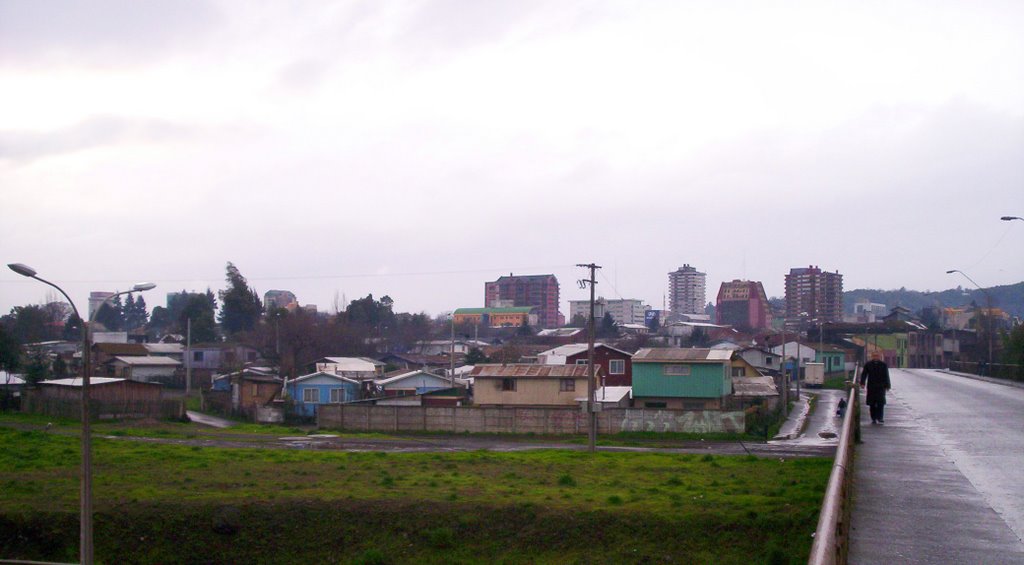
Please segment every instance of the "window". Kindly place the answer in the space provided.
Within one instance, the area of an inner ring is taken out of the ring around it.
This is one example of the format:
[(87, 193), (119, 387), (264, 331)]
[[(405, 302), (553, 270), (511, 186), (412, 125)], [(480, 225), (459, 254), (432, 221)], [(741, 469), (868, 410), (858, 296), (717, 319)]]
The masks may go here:
[(342, 388), (330, 389), (330, 403), (342, 403), (346, 401), (346, 390)]
[(666, 403), (664, 402), (645, 402), (644, 407), (647, 408), (666, 408)]
[(204, 360), (204, 352), (202, 351), (194, 351), (192, 355), (192, 360), (195, 362), (203, 362)]
[(614, 375), (618, 375), (625, 374), (625, 360), (619, 359), (613, 359), (609, 361), (609, 373)]
[(570, 378), (560, 379), (560, 392), (575, 392), (575, 380)]
[(663, 370), (663, 375), (678, 376), (689, 376), (691, 373), (691, 367), (687, 365), (664, 365)]
[(254, 397), (258, 397), (259, 395), (259, 390), (260, 386), (258, 383), (254, 383), (251, 388), (251, 396)]
[(319, 389), (313, 388), (308, 388), (303, 390), (303, 403), (320, 403), (320, 393)]
[(576, 365), (587, 365), (588, 363), (588, 359), (577, 359), (576, 361)]
[(516, 384), (517, 379), (511, 378), (502, 379), (501, 387), (502, 391), (517, 391)]
[(739, 366), (741, 367), (732, 367), (732, 377), (745, 377), (745, 367)]

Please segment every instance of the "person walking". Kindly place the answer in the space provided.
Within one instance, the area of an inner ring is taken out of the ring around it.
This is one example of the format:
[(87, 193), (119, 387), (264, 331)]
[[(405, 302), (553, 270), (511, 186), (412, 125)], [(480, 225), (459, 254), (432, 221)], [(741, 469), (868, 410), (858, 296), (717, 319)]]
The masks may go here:
[(860, 378), (860, 385), (862, 389), (866, 388), (866, 403), (869, 407), (872, 424), (884, 424), (884, 408), (886, 401), (886, 393), (891, 387), (888, 368), (885, 362), (881, 360), (881, 355), (876, 351), (871, 354), (871, 360), (863, 367)]

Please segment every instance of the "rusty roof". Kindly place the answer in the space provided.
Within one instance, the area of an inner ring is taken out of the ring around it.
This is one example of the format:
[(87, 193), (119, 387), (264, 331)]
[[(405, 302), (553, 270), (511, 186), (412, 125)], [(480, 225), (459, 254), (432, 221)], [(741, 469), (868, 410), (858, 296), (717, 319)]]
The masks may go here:
[(116, 343), (102, 342), (92, 344), (95, 350), (109, 355), (132, 356), (148, 356), (149, 352), (143, 344), (127, 343)]
[(643, 348), (633, 356), (633, 362), (672, 362), (719, 363), (726, 362), (731, 359), (732, 351), (728, 350), (720, 350), (705, 348)]
[[(526, 364), (481, 364), (474, 367), (469, 376), (475, 378), (586, 378), (588, 374), (588, 365), (548, 365)], [(598, 365), (595, 369), (595, 374), (599, 374), (601, 369)]]

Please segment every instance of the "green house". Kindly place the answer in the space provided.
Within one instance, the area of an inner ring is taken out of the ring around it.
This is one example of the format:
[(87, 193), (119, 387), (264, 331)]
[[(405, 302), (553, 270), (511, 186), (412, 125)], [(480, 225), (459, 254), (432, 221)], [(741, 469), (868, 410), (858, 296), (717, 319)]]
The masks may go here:
[(702, 348), (644, 348), (633, 356), (633, 395), (635, 407), (695, 410), (717, 410), (722, 408), (722, 398), (732, 393), (730, 370), (731, 351)]
[(823, 363), (826, 375), (837, 372), (845, 372), (845, 351), (841, 349), (826, 345), (825, 347), (816, 351), (815, 362)]

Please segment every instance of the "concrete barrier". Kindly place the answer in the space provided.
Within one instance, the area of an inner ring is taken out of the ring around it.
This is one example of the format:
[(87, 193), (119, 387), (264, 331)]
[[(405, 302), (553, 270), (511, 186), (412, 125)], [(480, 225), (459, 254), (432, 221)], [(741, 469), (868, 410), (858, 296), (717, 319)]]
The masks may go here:
[[(359, 431), (379, 431), (383, 432), (422, 431), (488, 433), (582, 434), (587, 432), (586, 414), (577, 407), (448, 407), (339, 405), (323, 404), (318, 407), (317, 422), (320, 428)], [(631, 432), (743, 433), (745, 429), (745, 413), (741, 411), (690, 411), (614, 408), (598, 412), (598, 432), (604, 434)]]
[(860, 408), (858, 390), (855, 386), (850, 389), (847, 409), (833, 466), (827, 487), (808, 563), (812, 565), (822, 565), (845, 564), (848, 556), (851, 512), (854, 447), (859, 438), (859, 412)]

